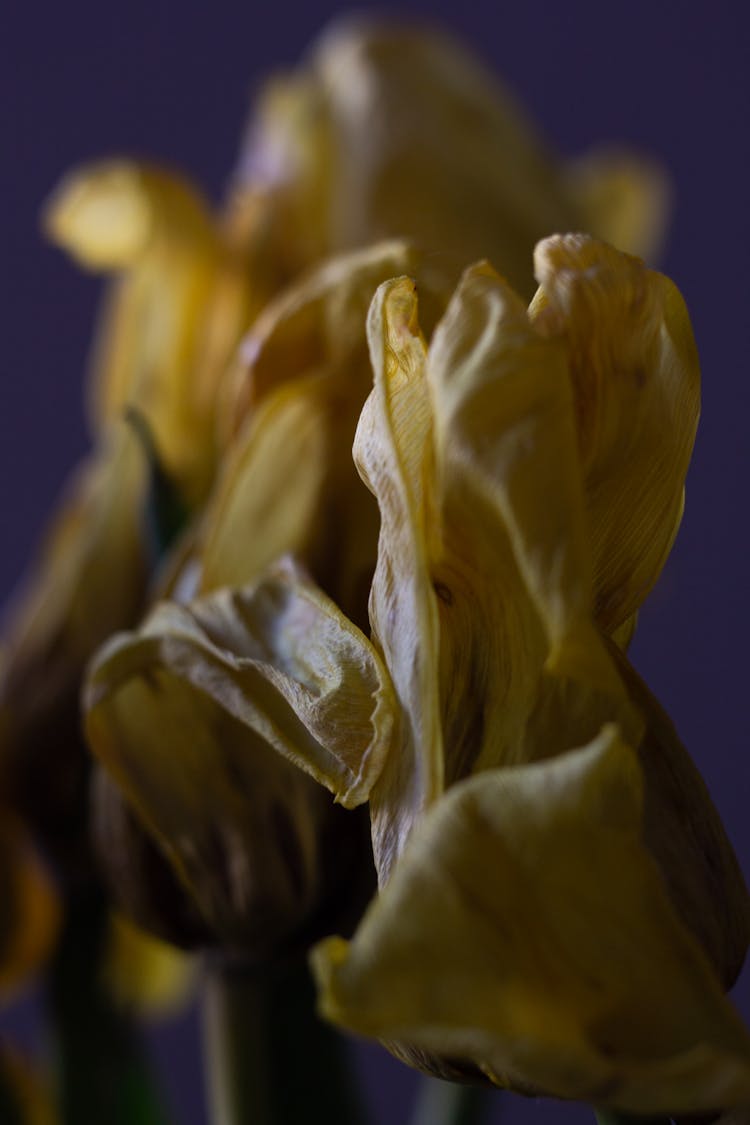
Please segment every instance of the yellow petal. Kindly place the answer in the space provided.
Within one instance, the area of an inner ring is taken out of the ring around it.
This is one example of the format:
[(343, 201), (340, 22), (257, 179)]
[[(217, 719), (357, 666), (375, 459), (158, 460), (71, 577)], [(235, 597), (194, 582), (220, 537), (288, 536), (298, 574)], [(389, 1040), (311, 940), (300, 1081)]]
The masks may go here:
[(699, 414), (699, 367), (687, 311), (678, 290), (666, 277), (646, 270), (643, 264), (581, 234), (549, 238), (536, 247), (535, 266), (540, 288), (530, 310), (532, 321), (543, 334), (566, 342), (575, 398), (594, 564), (596, 620), (606, 632), (613, 633), (636, 611), (656, 581), (670, 549), (682, 515), (684, 483)]
[(154, 611), (139, 635), (116, 637), (100, 654), (90, 673), (86, 696), (88, 737), (94, 751), (122, 787), (218, 933), (256, 946), (293, 931), (318, 903), (320, 894), (352, 858), (335, 860), (327, 851), (344, 822), (356, 835), (359, 823), (334, 809), (329, 796), (303, 770), (332, 788), (341, 802), (352, 806), (366, 799), (390, 747), (391, 703), (387, 678), (367, 641), (314, 586), (286, 570), (241, 591), (222, 591), (185, 608), (165, 603)]
[(670, 208), (671, 186), (665, 169), (655, 161), (618, 148), (604, 148), (586, 154), (566, 165), (566, 177), (583, 213), (582, 228), (618, 249), (652, 261), (658, 259), (666, 230)]
[(484, 773), (454, 787), (423, 820), (386, 889), (367, 914), (350, 946), (336, 938), (319, 946), (314, 959), (325, 1015), (353, 1030), (478, 1065), (496, 1083), (609, 1106), (637, 1114), (700, 1112), (745, 1103), (750, 1093), (750, 1040), (700, 951), (674, 915), (657, 869), (641, 845), (641, 779), (635, 756), (609, 727), (591, 745), (543, 764)]
[(372, 809), (375, 854), (381, 880), (402, 848), (414, 820), (441, 791), (443, 783), (442, 733), (438, 690), (439, 630), (436, 596), (432, 586), (427, 541), (431, 515), (431, 413), (425, 376), (426, 349), (417, 324), (417, 300), (414, 282), (405, 278), (384, 283), (377, 291), (368, 316), (368, 334), (375, 384), (362, 412), (355, 440), (354, 457), (361, 474), (380, 504), (381, 520), (378, 559), (370, 599), (370, 614), (374, 641), (383, 653), (403, 714), (398, 736), (400, 742), (388, 759), (386, 773), (378, 789)]
[(428, 317), (434, 322), (445, 303), (455, 269), (443, 257), (425, 256), (403, 243), (392, 242), (332, 259), (286, 290), (261, 314), (243, 345), (240, 358), (228, 378), (222, 413), (224, 440), (234, 442), (205, 519), (202, 590), (253, 581), (269, 563), (288, 551), (303, 559), (318, 582), (356, 623), (366, 624), (368, 590), (375, 564), (379, 513), (352, 465), (351, 446), (362, 405), (373, 384), (365, 331), (366, 314), (374, 290), (380, 282), (409, 268), (418, 277)]
[(371, 299), (379, 283), (406, 273), (418, 279), (424, 307), (422, 313), (430, 329), (444, 309), (460, 268), (446, 253), (426, 254), (404, 241), (392, 240), (334, 256), (287, 287), (260, 314), (244, 339), (238, 359), (228, 374), (222, 393), (222, 436), (226, 442), (236, 435), (250, 412), (262, 402), (263, 398), (286, 382), (323, 369), (347, 369), (347, 381), (359, 386), (363, 400), (372, 385), (370, 366), (359, 361), (367, 355), (365, 322)]
[[(533, 291), (529, 256), (536, 241), (555, 230), (588, 229), (604, 237), (622, 225), (623, 201), (600, 187), (609, 169), (593, 171), (582, 186), (557, 164), (510, 95), (474, 56), (432, 27), (358, 18), (337, 22), (325, 33), (303, 66), (293, 74), (276, 78), (263, 92), (250, 126), (237, 173), (238, 192), (254, 197), (263, 193), (274, 222), (282, 255), (296, 270), (321, 256), (364, 245), (381, 238), (409, 237), (426, 249), (440, 249), (456, 256), (461, 266), (487, 255), (525, 296)], [(635, 241), (641, 240), (639, 220), (647, 230), (655, 225), (645, 203), (628, 222)]]
[(418, 332), (414, 286), (404, 279), (381, 287), (371, 308), (369, 327), (376, 387), (361, 416), (354, 457), (380, 504), (382, 520), (378, 562), (371, 599), (372, 634), (382, 650), (405, 714), (401, 751), (390, 758), (372, 801), (375, 853), (382, 881), (416, 818), (443, 787), (474, 770), (558, 753), (591, 738), (604, 721), (621, 720), (636, 738), (640, 727), (591, 619), (590, 567), (571, 393), (561, 348), (535, 333), (518, 298), (490, 268), (468, 269), (426, 353)]
[(222, 244), (207, 205), (193, 189), (178, 177), (154, 166), (114, 160), (83, 167), (63, 181), (46, 208), (45, 225), (52, 238), (87, 267), (121, 273), (108, 295), (92, 358), (91, 411), (95, 429), (98, 433), (129, 404), (136, 405), (147, 418), (166, 466), (192, 498), (199, 497), (208, 485), (214, 456), (213, 413), (219, 377), (242, 328), (247, 309), (247, 283), (228, 249)]

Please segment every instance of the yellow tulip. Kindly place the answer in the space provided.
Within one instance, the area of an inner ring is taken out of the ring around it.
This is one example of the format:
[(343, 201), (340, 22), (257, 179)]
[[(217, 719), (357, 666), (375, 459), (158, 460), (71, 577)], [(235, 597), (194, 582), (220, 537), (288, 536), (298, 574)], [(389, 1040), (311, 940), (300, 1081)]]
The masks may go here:
[(530, 251), (537, 240), (556, 230), (585, 229), (627, 250), (648, 254), (659, 240), (664, 221), (667, 195), (663, 173), (647, 160), (607, 149), (566, 165), (552, 158), (517, 105), (492, 74), (456, 42), (428, 25), (388, 23), (359, 18), (334, 24), (321, 38), (298, 71), (278, 77), (264, 88), (250, 123), (235, 182), (236, 198), (267, 193), (269, 224), (276, 228), (278, 252), (290, 263), (291, 272), (318, 258), (386, 238), (407, 237), (426, 249), (438, 247), (457, 256), (463, 266), (485, 254), (501, 265), (505, 275), (523, 294), (531, 291)]
[(88, 269), (116, 273), (93, 352), (89, 397), (94, 432), (98, 435), (131, 404), (146, 417), (165, 468), (179, 489), (193, 502), (202, 498), (211, 482), (216, 457), (214, 416), (218, 383), (243, 328), (269, 295), (271, 282), (257, 267), (254, 248), (244, 248), (244, 255), (227, 239), (200, 196), (182, 179), (157, 167), (119, 160), (86, 166), (70, 174), (55, 191), (46, 208), (44, 223), (49, 236)]
[[(233, 770), (215, 770), (220, 723), (238, 723), (224, 740), (248, 770), (254, 760), (241, 743), (261, 733), (267, 747), (325, 784), (349, 808), (369, 800), (381, 892), (350, 945), (333, 938), (315, 954), (326, 1013), (355, 1030), (377, 1036), (422, 1067), (565, 1097), (583, 1097), (635, 1113), (688, 1112), (741, 1103), (750, 1089), (750, 1040), (720, 992), (741, 964), (750, 924), (746, 891), (710, 800), (670, 729), (615, 647), (656, 579), (675, 534), (698, 413), (698, 366), (687, 314), (674, 285), (636, 261), (582, 235), (550, 238), (536, 250), (540, 292), (528, 309), (488, 265), (469, 268), (427, 348), (419, 326), (414, 282), (404, 277), (380, 285), (367, 325), (376, 383), (359, 422), (354, 456), (381, 509), (380, 544), (370, 604), (374, 647), (308, 579), (287, 568), (239, 590), (206, 594), (185, 608), (163, 606), (139, 637), (116, 640), (94, 666), (88, 693), (90, 739), (188, 882), (195, 878), (187, 826), (210, 838), (237, 799), (219, 791)], [(180, 753), (182, 787), (162, 728), (176, 731), (189, 713), (191, 734)], [(683, 870), (691, 849), (700, 858), (693, 872)]]
[(502, 279), (486, 266), (469, 269), (427, 349), (419, 329), (413, 283), (403, 278), (380, 287), (369, 317), (376, 386), (360, 421), (354, 455), (381, 508), (382, 528), (371, 606), (374, 644), (381, 650), (399, 698), (401, 734), (368, 792), (382, 889), (350, 944), (333, 938), (314, 952), (325, 1014), (355, 1031), (379, 1037), (416, 1065), (443, 1074), (481, 1075), (500, 1086), (587, 1100), (637, 1114), (698, 1112), (746, 1103), (750, 1089), (750, 1038), (720, 990), (740, 968), (750, 931), (747, 891), (710, 800), (651, 698), (604, 636), (626, 628), (657, 577), (675, 534), (698, 411), (698, 367), (687, 314), (674, 285), (636, 262), (582, 235), (542, 242), (534, 255), (540, 289), (528, 312)]

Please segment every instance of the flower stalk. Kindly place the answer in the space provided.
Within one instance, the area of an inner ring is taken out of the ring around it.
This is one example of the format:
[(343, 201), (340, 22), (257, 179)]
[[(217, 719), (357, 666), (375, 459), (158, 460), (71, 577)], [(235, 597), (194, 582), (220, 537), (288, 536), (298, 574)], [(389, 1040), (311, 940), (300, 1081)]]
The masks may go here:
[(304, 1119), (309, 1125), (367, 1125), (366, 1113), (360, 1103), (342, 1037), (318, 1018), (315, 1009), (315, 992), (304, 960), (272, 966), (241, 963), (217, 956), (207, 961), (204, 995), (204, 1047), (209, 1090), (209, 1119), (213, 1125), (283, 1125)]

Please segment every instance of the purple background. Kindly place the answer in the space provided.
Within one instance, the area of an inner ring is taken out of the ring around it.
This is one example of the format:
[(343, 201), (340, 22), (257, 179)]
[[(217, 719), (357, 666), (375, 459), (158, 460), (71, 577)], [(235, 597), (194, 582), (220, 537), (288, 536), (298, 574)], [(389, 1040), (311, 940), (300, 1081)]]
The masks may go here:
[[(747, 873), (750, 869), (750, 830), (747, 819), (747, 593), (749, 449), (746, 436), (750, 388), (747, 257), (750, 244), (749, 18), (743, 3), (610, 3), (458, 4), (432, 4), (404, 3), (396, 11), (436, 15), (456, 30), (502, 73), (559, 151), (573, 154), (598, 141), (624, 140), (663, 158), (675, 179), (675, 212), (663, 268), (678, 282), (690, 306), (704, 374), (704, 414), (689, 482), (686, 518), (670, 563), (643, 613), (633, 652), (636, 663), (670, 712), (706, 777)], [(17, 6), (4, 20), (0, 81), (0, 135), (3, 139), (2, 284), (0, 499), (4, 531), (0, 565), (0, 593), (6, 594), (18, 579), (65, 473), (86, 447), (79, 388), (99, 291), (99, 282), (80, 274), (36, 233), (39, 206), (64, 169), (86, 158), (117, 153), (153, 156), (187, 170), (217, 201), (233, 161), (250, 93), (269, 67), (294, 63), (312, 36), (342, 6), (313, 1), (298, 10), (285, 0), (262, 6), (217, 0), (210, 6), (138, 0), (119, 6), (72, 1), (63, 5)], [(201, 1125), (204, 1121), (196, 1062), (197, 1020), (161, 1032), (154, 1050), (169, 1065), (169, 1090), (178, 1125)], [(362, 1056), (380, 1121), (405, 1121), (412, 1075), (371, 1047)], [(504, 1099), (503, 1120), (515, 1123), (590, 1119), (582, 1108)], [(750, 1016), (747, 971), (736, 999)], [(23, 1009), (11, 1020), (31, 1034), (29, 1009)]]

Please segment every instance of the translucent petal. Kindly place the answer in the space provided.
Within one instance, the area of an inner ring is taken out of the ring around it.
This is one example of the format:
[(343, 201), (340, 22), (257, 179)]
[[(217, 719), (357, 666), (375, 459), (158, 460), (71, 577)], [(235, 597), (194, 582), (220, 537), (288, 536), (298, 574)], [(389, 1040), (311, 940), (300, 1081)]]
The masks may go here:
[(639, 262), (581, 234), (549, 238), (536, 247), (535, 264), (540, 289), (529, 311), (533, 324), (546, 335), (566, 342), (575, 399), (594, 565), (596, 619), (605, 632), (613, 633), (637, 610), (656, 580), (670, 549), (682, 515), (684, 482), (694, 440), (699, 411), (699, 367), (687, 311), (678, 290), (666, 277), (649, 271)]
[(638, 1114), (700, 1112), (745, 1103), (750, 1093), (750, 1041), (699, 949), (676, 918), (656, 868), (641, 844), (642, 801), (640, 772), (633, 754), (609, 727), (587, 747), (542, 764), (484, 773), (454, 787), (424, 818), (387, 887), (369, 911), (351, 945), (333, 938), (313, 955), (326, 1016), (355, 1031), (410, 1045), (420, 1051), (476, 1063), (496, 1084), (586, 1101)]

